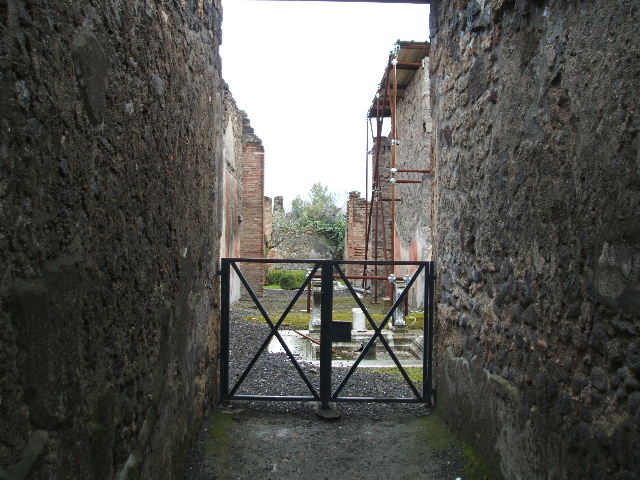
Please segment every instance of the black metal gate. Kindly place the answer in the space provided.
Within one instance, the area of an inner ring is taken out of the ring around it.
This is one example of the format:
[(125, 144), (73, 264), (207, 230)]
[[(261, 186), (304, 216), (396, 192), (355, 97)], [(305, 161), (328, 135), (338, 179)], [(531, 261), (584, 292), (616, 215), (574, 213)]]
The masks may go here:
[[(260, 400), (315, 401), (324, 406), (332, 402), (375, 402), (432, 403), (432, 376), (433, 318), (435, 270), (433, 262), (386, 261), (355, 261), (223, 258), (221, 266), (222, 284), (221, 313), (221, 361), (220, 374), (221, 400)], [(279, 328), (319, 269), (321, 273), (321, 307), (319, 389), (315, 388), (280, 334)], [(346, 375), (334, 390), (332, 386), (332, 323), (334, 270), (344, 283), (373, 330), (373, 336), (363, 348)], [(230, 285), (232, 269), (236, 273), (269, 327), (271, 331), (234, 385), (229, 384)], [(422, 388), (418, 389), (405, 370), (382, 333), (397, 308), (401, 307), (409, 290), (424, 271), (424, 291), (423, 312), (424, 316), (422, 364), (423, 370)], [(346, 264), (369, 265), (401, 265), (418, 267), (403, 291), (393, 303), (382, 321), (378, 325), (373, 319), (341, 267)], [(239, 267), (238, 263), (279, 263), (312, 265), (307, 277), (279, 319), (274, 322), (266, 311)], [(391, 398), (340, 396), (343, 389), (369, 350), (374, 347), (376, 340), (380, 341), (397, 367), (414, 396), (405, 398)], [(286, 395), (244, 395), (236, 392), (273, 338), (276, 337), (308, 389), (309, 395), (296, 396)]]

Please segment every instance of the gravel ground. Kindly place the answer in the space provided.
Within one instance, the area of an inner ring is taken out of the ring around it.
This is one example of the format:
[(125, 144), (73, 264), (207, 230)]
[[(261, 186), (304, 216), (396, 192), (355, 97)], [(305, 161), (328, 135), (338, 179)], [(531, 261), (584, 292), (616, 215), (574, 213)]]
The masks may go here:
[[(309, 395), (310, 391), (285, 353), (268, 354), (263, 353), (238, 390), (238, 394), (293, 395)], [(234, 385), (268, 334), (269, 328), (265, 325), (249, 322), (236, 317), (232, 320), (230, 328), (230, 385)], [(391, 376), (372, 373), (363, 368), (358, 368), (341, 394), (345, 396), (398, 397), (412, 397), (411, 390), (401, 381), (396, 380)], [(425, 406), (417, 404), (341, 403), (338, 408), (344, 417), (367, 417), (395, 413), (424, 412)], [(315, 404), (307, 402), (285, 402), (243, 401), (241, 406), (257, 411), (288, 413), (299, 412), (309, 412)], [(319, 368), (313, 364), (299, 359), (299, 364), (314, 387), (319, 391)], [(349, 370), (345, 368), (334, 368), (332, 374), (332, 384), (336, 387)]]
[[(337, 407), (342, 415), (339, 421), (326, 421), (313, 414), (314, 402), (235, 401), (214, 409), (188, 454), (185, 480), (221, 479), (330, 479), (342, 477), (349, 479), (387, 478), (396, 479), (462, 479), (465, 463), (463, 448), (456, 443), (437, 418), (421, 404), (339, 403)], [(308, 395), (309, 391), (285, 354), (268, 354), (264, 352), (239, 390), (238, 394)], [(242, 320), (243, 315), (256, 314), (245, 301), (234, 304), (230, 329), (230, 385), (234, 384), (269, 332), (267, 325)], [(410, 389), (393, 376), (357, 369), (344, 391), (344, 395), (367, 396), (411, 396)], [(318, 367), (306, 362), (299, 363), (314, 386), (318, 389)], [(265, 294), (267, 311), (275, 311), (284, 296), (280, 293)], [(346, 373), (346, 369), (334, 369), (334, 387)], [(436, 440), (429, 440), (431, 430)]]

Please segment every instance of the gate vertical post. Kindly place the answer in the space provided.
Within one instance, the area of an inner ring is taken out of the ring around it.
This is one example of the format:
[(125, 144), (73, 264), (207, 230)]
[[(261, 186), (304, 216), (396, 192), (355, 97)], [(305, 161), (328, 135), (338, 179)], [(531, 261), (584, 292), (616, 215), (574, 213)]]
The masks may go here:
[(321, 408), (329, 408), (329, 402), (331, 395), (331, 350), (332, 344), (331, 333), (332, 319), (333, 297), (333, 263), (325, 260), (322, 264), (321, 289), (321, 317), (320, 340), (320, 392)]
[(220, 302), (221, 306), (220, 341), (220, 393), (221, 401), (228, 401), (229, 385), (229, 322), (230, 292), (230, 264), (228, 259), (221, 259), (221, 298)]
[(425, 272), (424, 297), (424, 337), (423, 368), (424, 381), (423, 382), (423, 399), (428, 405), (432, 405), (433, 392), (432, 387), (433, 380), (432, 378), (433, 334), (434, 298), (435, 280), (434, 262), (428, 262)]

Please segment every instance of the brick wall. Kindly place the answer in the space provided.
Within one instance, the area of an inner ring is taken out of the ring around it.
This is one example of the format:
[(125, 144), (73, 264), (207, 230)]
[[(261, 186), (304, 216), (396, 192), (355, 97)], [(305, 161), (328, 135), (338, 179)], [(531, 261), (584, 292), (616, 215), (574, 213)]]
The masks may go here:
[[(242, 144), (244, 113), (238, 107), (230, 91), (226, 87), (223, 92), (224, 124), (224, 129), (222, 137), (222, 159), (219, 179), (218, 191), (223, 199), (221, 210), (222, 232), (220, 250), (220, 257), (240, 257), (240, 238), (239, 234), (241, 213), (242, 189)], [(233, 302), (239, 299), (241, 294), (241, 285), (238, 277), (233, 271), (230, 278), (230, 301)]]
[[(345, 245), (344, 258), (348, 260), (365, 260), (365, 255), (366, 226), (368, 210), (368, 203), (365, 199), (361, 197), (359, 192), (349, 192), (349, 198), (347, 206), (347, 216)], [(350, 265), (346, 267), (346, 274), (362, 274), (362, 268)]]
[[(254, 133), (247, 118), (245, 119), (243, 132), (242, 163), (242, 205), (241, 209), (242, 221), (240, 225), (240, 256), (245, 257), (264, 257), (264, 149), (261, 141)], [(265, 276), (264, 264), (247, 264), (240, 265), (244, 273), (256, 294), (262, 295)]]
[[(391, 230), (390, 226), (391, 214), (391, 207), (389, 201), (374, 202), (371, 208), (371, 202), (367, 205), (366, 200), (360, 197), (359, 192), (350, 192), (347, 210), (347, 220), (344, 259), (353, 260), (364, 260), (366, 251), (366, 259), (371, 260), (391, 260)], [(380, 175), (380, 197), (384, 199), (390, 198), (391, 190), (391, 185), (389, 181), (391, 164), (390, 145), (388, 138), (382, 137), (380, 141), (379, 169)], [(368, 275), (385, 276), (393, 271), (390, 267), (381, 266), (370, 266), (367, 272)], [(351, 266), (346, 269), (351, 275), (363, 275), (363, 267)], [(386, 282), (378, 282), (378, 288), (381, 296), (387, 295)], [(366, 248), (367, 223), (370, 219), (371, 223), (369, 230), (369, 244)], [(371, 171), (372, 183), (375, 176), (375, 165)], [(377, 243), (377, 252), (373, 250)], [(368, 211), (373, 208), (372, 212)]]
[[(239, 109), (230, 91), (226, 87), (223, 93), (223, 103), (225, 119), (222, 140), (222, 174), (219, 179), (219, 190), (224, 200), (222, 204), (222, 222), (221, 257), (241, 257), (260, 258), (264, 256), (264, 228), (270, 228), (271, 223), (263, 226), (265, 215), (262, 209), (270, 211), (270, 199), (263, 197), (264, 153), (261, 141), (254, 133), (246, 113)], [(259, 273), (260, 269), (258, 265), (242, 264), (240, 266), (257, 293), (262, 292), (262, 281)], [(230, 298), (232, 302), (239, 299), (244, 290), (237, 276), (233, 271), (230, 278)], [(266, 203), (268, 199), (269, 209)]]
[[(380, 144), (379, 166), (378, 164), (380, 183), (379, 185), (381, 202), (380, 201), (377, 207), (374, 203), (374, 210), (371, 216), (371, 222), (369, 252), (369, 258), (373, 260), (376, 256), (373, 248), (377, 237), (377, 260), (391, 260), (391, 202), (386, 200), (391, 198), (390, 168), (391, 166), (391, 146), (389, 138), (385, 137), (379, 138)], [(379, 269), (386, 271), (386, 267), (379, 267)], [(372, 185), (374, 178), (372, 173)]]
[[(381, 137), (379, 140), (381, 144), (378, 169), (380, 181), (379, 187), (381, 201), (373, 203), (373, 212), (371, 218), (369, 249), (369, 259), (386, 260), (392, 260), (391, 241), (392, 230), (391, 225), (391, 201), (385, 200), (391, 198), (390, 170), (391, 166), (391, 145), (388, 137)], [(376, 276), (387, 276), (395, 271), (392, 266), (373, 266), (369, 268), (368, 274)], [(387, 297), (391, 296), (390, 285), (387, 281), (377, 281), (373, 287), (378, 289), (378, 296)], [(377, 252), (375, 247), (377, 241)]]

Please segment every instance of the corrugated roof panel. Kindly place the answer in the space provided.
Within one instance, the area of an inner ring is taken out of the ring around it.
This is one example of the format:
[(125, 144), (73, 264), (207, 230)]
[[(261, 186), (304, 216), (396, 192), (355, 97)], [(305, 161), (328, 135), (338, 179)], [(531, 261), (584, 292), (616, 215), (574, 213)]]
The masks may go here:
[[(430, 54), (430, 42), (400, 41), (399, 39), (396, 43), (397, 53), (396, 78), (397, 80), (396, 99), (401, 99), (405, 90), (411, 81), (417, 70), (421, 68), (422, 60)], [(375, 92), (380, 94), (380, 101), (381, 117), (391, 117), (391, 112), (390, 103), (386, 97), (384, 89), (387, 76), (393, 72), (393, 67), (392, 62), (395, 49), (391, 53), (386, 67), (380, 83), (381, 91)], [(375, 95), (368, 113), (368, 117), (372, 118), (377, 116), (377, 111), (378, 99)], [(389, 96), (393, 94), (390, 87)]]

